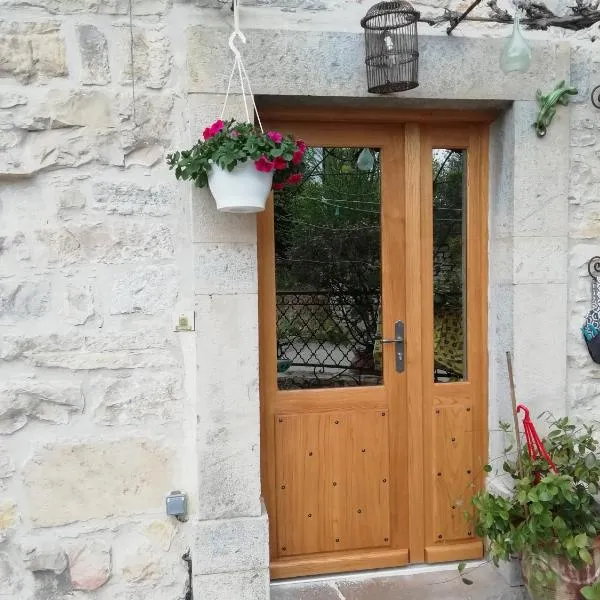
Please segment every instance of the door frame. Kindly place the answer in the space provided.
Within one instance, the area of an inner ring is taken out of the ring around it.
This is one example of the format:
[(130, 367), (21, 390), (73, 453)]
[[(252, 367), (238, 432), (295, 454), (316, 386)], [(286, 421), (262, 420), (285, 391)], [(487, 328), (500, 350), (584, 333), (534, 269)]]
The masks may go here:
[[(482, 555), (482, 542), (475, 539), (455, 544), (446, 544), (435, 539), (432, 520), (435, 460), (431, 450), (424, 442), (433, 431), (432, 410), (436, 394), (426, 360), (433, 366), (433, 335), (424, 324), (432, 324), (433, 312), (432, 282), (426, 279), (433, 269), (427, 257), (432, 245), (432, 233), (426, 224), (432, 210), (423, 199), (432, 200), (430, 164), (431, 160), (431, 142), (442, 148), (449, 144), (467, 148), (475, 160), (470, 160), (467, 175), (468, 198), (478, 198), (478, 203), (468, 201), (467, 231), (477, 231), (479, 235), (467, 235), (467, 301), (469, 305), (469, 330), (477, 328), (477, 335), (468, 337), (468, 363), (477, 380), (445, 384), (444, 397), (463, 398), (470, 386), (469, 398), (478, 397), (478, 406), (473, 422), (478, 424), (473, 443), (476, 457), (472, 466), (478, 487), (483, 483), (483, 466), (487, 460), (487, 352), (482, 351), (487, 345), (487, 250), (489, 125), (498, 115), (494, 111), (428, 111), (307, 108), (270, 108), (263, 111), (263, 122), (271, 129), (290, 130), (296, 124), (317, 123), (326, 129), (328, 124), (352, 123), (359, 132), (361, 124), (373, 127), (402, 124), (405, 145), (403, 161), (406, 228), (406, 248), (412, 248), (405, 255), (406, 288), (406, 416), (408, 431), (422, 431), (422, 436), (408, 436), (408, 526), (409, 556), (401, 556), (393, 552), (387, 557), (369, 550), (362, 552), (359, 561), (355, 551), (342, 560), (331, 559), (327, 572), (395, 566), (406, 563), (439, 562), (461, 558), (476, 558)], [(273, 446), (274, 436), (265, 400), (266, 393), (272, 393), (272, 365), (276, 364), (274, 318), (275, 311), (274, 280), (272, 199), (266, 211), (258, 215), (258, 283), (261, 422), (261, 478), (264, 497), (269, 498), (271, 571), (272, 579), (325, 572), (309, 561), (277, 559), (274, 498), (275, 474), (269, 464), (267, 448)], [(431, 302), (423, 302), (423, 294), (432, 296)], [(474, 285), (473, 272), (478, 277), (479, 285)], [(475, 352), (476, 343), (481, 351)]]

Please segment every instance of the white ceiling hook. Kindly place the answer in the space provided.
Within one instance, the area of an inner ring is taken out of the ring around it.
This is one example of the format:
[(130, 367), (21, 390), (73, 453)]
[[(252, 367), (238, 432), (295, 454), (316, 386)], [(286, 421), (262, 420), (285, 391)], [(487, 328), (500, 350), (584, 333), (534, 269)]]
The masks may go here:
[(236, 47), (234, 42), (236, 37), (239, 37), (244, 44), (246, 43), (246, 39), (244, 35), (241, 31), (234, 31), (229, 38), (229, 46), (231, 50), (239, 60), (241, 58), (241, 54), (238, 48)]

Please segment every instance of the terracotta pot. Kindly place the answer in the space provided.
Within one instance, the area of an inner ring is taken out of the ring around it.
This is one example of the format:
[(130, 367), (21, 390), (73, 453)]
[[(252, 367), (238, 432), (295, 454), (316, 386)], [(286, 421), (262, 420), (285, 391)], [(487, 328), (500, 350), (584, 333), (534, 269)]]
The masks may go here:
[(247, 161), (236, 165), (232, 171), (225, 170), (218, 166), (213, 164), (208, 175), (208, 184), (219, 211), (242, 213), (253, 213), (263, 211), (272, 186), (273, 172), (267, 173), (256, 170), (254, 161)]
[[(581, 600), (580, 589), (597, 581), (600, 576), (600, 538), (596, 538), (592, 552), (593, 563), (577, 569), (566, 559), (553, 556), (542, 553), (530, 553), (522, 555), (522, 571), (525, 584), (532, 600)], [(550, 583), (545, 582), (541, 584), (534, 578), (537, 571), (545, 573), (551, 573), (554, 580)]]

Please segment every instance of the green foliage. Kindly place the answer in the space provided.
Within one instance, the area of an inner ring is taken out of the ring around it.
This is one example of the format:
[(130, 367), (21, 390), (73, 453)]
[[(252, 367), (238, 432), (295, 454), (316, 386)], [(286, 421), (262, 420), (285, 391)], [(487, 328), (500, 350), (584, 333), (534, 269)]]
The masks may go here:
[[(521, 458), (522, 473), (517, 462), (505, 461), (503, 468), (513, 478), (514, 489), (508, 498), (485, 491), (480, 492), (473, 498), (475, 527), (477, 535), (489, 540), (489, 557), (496, 563), (516, 555), (547, 555), (567, 559), (576, 569), (593, 562), (591, 551), (595, 539), (600, 531), (600, 518), (594, 496), (597, 492), (600, 479), (600, 463), (596, 456), (597, 444), (591, 426), (577, 427), (564, 418), (553, 422), (549, 434), (543, 442), (558, 469), (558, 474), (553, 473), (544, 459), (532, 461), (525, 450)], [(542, 586), (549, 584), (555, 574), (545, 569), (534, 569), (535, 584)]]
[(579, 591), (585, 600), (600, 600), (600, 581), (591, 585), (585, 586)]
[(203, 140), (198, 140), (189, 150), (177, 151), (167, 156), (167, 163), (170, 169), (174, 169), (176, 178), (184, 180), (192, 180), (198, 188), (208, 185), (208, 176), (213, 164), (232, 172), (237, 164), (250, 160), (260, 162), (259, 169), (267, 172), (274, 171), (274, 189), (281, 189), (285, 185), (296, 183), (302, 178), (298, 175), (305, 146), (301, 140), (296, 141), (291, 135), (282, 135), (277, 132), (263, 132), (250, 123), (239, 123), (234, 120), (224, 122), (219, 120), (204, 131)]

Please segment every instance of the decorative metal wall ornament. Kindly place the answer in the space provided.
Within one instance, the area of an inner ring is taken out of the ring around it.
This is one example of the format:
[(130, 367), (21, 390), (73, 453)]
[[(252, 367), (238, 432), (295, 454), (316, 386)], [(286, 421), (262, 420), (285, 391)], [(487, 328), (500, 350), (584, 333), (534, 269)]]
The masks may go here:
[(421, 14), (415, 10), (410, 3), (403, 0), (388, 0), (374, 5), (360, 22), (365, 32), (366, 60), (365, 59), (369, 92), (381, 94), (411, 90), (418, 86), (418, 60), (419, 56), (418, 45), (417, 23)]
[(550, 124), (556, 113), (556, 105), (559, 104), (566, 106), (569, 102), (569, 96), (578, 94), (577, 89), (565, 83), (565, 81), (561, 81), (551, 92), (545, 95), (539, 90), (537, 90), (536, 97), (539, 107), (539, 111), (537, 119), (534, 125), (536, 132), (539, 137), (544, 137)]
[(591, 290), (591, 309), (587, 315), (583, 326), (581, 330), (590, 355), (593, 361), (600, 364), (600, 257), (596, 256), (591, 259), (588, 264), (588, 272), (592, 279)]
[(592, 91), (591, 95), (591, 99), (593, 106), (599, 109), (600, 109), (600, 86), (596, 86)]

